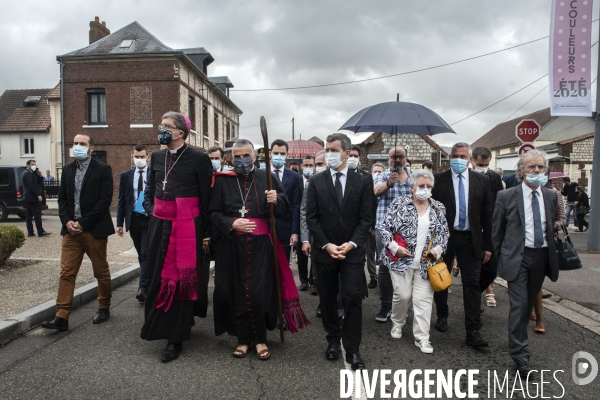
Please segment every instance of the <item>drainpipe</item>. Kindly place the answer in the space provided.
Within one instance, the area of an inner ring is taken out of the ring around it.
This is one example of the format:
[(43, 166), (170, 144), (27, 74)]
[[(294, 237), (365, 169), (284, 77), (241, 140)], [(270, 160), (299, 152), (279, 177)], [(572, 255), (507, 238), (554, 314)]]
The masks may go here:
[(63, 77), (64, 63), (61, 61), (59, 61), (60, 69), (60, 104), (61, 126), (61, 163), (62, 161), (61, 170), (64, 168), (66, 160), (65, 153), (65, 142), (64, 119), (64, 75)]

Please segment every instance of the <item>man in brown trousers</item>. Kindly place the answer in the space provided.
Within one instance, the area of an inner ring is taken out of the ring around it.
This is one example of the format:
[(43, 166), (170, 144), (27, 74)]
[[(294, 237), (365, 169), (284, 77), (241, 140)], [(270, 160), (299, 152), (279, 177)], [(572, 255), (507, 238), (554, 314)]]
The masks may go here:
[(68, 330), (68, 320), (72, 305), (76, 278), (84, 255), (87, 254), (91, 261), (95, 277), (98, 281), (98, 294), (99, 308), (93, 319), (94, 324), (107, 321), (110, 315), (111, 281), (109, 266), (107, 262), (107, 238), (115, 232), (109, 209), (113, 193), (113, 180), (110, 166), (91, 157), (94, 147), (93, 138), (86, 134), (78, 134), (73, 141), (73, 154), (76, 160), (63, 168), (58, 198), (59, 214), (62, 224), (61, 236), (62, 234), (61, 269), (56, 306), (56, 318), (41, 325), (45, 328), (63, 331)]

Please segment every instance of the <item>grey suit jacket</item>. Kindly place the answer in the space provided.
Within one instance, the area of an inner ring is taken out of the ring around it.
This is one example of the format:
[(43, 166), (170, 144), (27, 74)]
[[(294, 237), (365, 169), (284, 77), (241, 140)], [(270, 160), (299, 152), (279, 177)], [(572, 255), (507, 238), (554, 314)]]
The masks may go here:
[[(525, 222), (522, 184), (517, 186), (498, 192), (494, 211), (492, 227), (492, 241), (494, 250), (498, 260), (498, 275), (509, 282), (514, 281), (520, 268), (525, 247)], [(546, 275), (553, 281), (558, 280), (558, 264), (553, 235), (556, 218), (557, 198), (556, 193), (542, 186), (546, 219), (546, 230), (548, 246), (548, 265), (546, 269)]]

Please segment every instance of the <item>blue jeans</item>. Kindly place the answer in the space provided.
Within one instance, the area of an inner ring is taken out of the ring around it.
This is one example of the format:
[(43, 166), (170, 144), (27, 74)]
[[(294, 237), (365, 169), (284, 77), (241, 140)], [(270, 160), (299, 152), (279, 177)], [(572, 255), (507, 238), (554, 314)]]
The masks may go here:
[(577, 206), (573, 203), (575, 202), (567, 202), (566, 211), (565, 209), (566, 217), (566, 227), (570, 226), (569, 225), (571, 211), (573, 211), (574, 225), (576, 227), (578, 227), (577, 214)]

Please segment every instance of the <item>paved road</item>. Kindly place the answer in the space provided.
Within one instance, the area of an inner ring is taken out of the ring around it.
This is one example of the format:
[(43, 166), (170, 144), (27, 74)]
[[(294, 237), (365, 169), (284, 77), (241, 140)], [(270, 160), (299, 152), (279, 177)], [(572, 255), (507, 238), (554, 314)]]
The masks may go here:
[[(141, 307), (134, 298), (136, 281), (114, 292), (111, 320), (103, 325), (93, 325), (91, 321), (96, 305), (91, 303), (73, 312), (68, 333), (49, 333), (39, 327), (0, 349), (0, 397), (9, 399), (32, 398), (120, 398), (273, 399), (291, 398), (332, 399), (340, 397), (340, 371), (345, 368), (343, 361), (331, 362), (324, 359), (325, 341), (320, 320), (313, 316), (318, 299), (303, 291), (300, 298), (313, 324), (296, 335), (286, 334), (286, 345), (278, 343), (276, 332), (270, 333), (268, 344), (272, 351), (271, 360), (260, 362), (253, 353), (241, 360), (230, 357), (236, 341), (228, 336), (214, 337), (211, 308), (207, 320), (198, 319), (192, 333), (192, 340), (186, 343), (181, 358), (169, 364), (160, 364), (159, 357), (166, 343), (142, 341), (139, 337), (143, 316)], [(423, 354), (413, 344), (412, 331), (405, 326), (403, 339), (393, 340), (389, 335), (390, 323), (380, 324), (373, 319), (378, 307), (377, 290), (364, 302), (362, 354), (369, 370), (380, 369), (402, 370), (425, 369), (455, 370), (460, 369), (479, 369), (477, 390), (481, 398), (488, 398), (487, 373), (494, 370), (501, 375), (510, 369), (512, 382), (512, 365), (507, 346), (507, 322), (508, 302), (506, 289), (497, 286), (498, 309), (485, 309), (482, 335), (491, 342), (490, 350), (481, 353), (465, 346), (461, 312), (461, 284), (457, 282), (450, 297), (450, 331), (444, 334), (433, 331), (431, 341), (436, 351), (430, 355)], [(576, 386), (571, 379), (571, 361), (574, 353), (583, 350), (594, 355), (600, 361), (600, 337), (547, 310), (546, 314), (547, 335), (534, 335), (530, 324), (532, 364), (536, 369), (565, 370), (556, 374), (566, 393), (564, 399), (597, 399), (600, 387), (600, 376), (588, 386)], [(545, 385), (544, 396), (562, 396), (562, 387), (546, 375), (545, 379), (552, 382)], [(534, 379), (539, 382), (539, 374)]]

